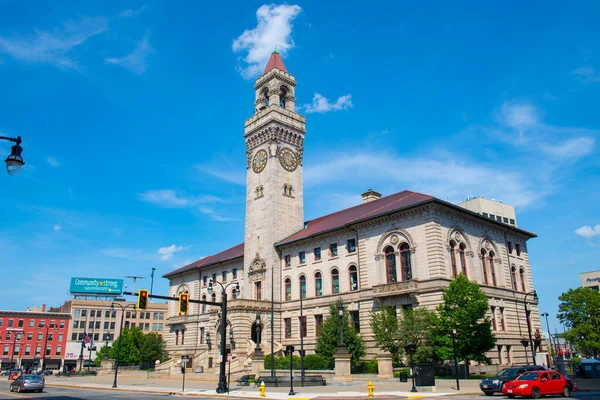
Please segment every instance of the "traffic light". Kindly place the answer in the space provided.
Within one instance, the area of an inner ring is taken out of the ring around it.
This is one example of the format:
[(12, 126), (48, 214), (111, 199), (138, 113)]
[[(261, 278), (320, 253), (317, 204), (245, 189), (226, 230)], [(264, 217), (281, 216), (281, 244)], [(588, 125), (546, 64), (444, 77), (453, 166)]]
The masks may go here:
[(138, 304), (137, 308), (140, 310), (147, 310), (148, 306), (148, 290), (144, 289), (140, 289), (138, 295)]
[(185, 292), (179, 294), (179, 313), (184, 314), (188, 314), (188, 305), (189, 297), (187, 292)]

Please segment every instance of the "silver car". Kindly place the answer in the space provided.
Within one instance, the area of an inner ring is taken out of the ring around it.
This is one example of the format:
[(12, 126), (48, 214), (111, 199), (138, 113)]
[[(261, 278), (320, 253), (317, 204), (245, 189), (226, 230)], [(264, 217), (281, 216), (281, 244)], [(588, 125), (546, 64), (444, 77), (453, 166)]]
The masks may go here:
[(17, 392), (28, 391), (35, 391), (42, 392), (44, 388), (44, 381), (42, 377), (38, 375), (26, 374), (21, 376), (13, 381), (10, 385), (10, 391), (12, 392), (16, 390)]

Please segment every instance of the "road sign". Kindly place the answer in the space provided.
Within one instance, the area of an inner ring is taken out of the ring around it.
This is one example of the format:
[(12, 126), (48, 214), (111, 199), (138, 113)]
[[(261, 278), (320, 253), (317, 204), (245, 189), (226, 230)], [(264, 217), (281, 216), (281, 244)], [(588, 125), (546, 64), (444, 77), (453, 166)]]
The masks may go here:
[(227, 357), (228, 361), (232, 361), (233, 357), (233, 356), (230, 352)]
[(70, 294), (91, 294), (113, 296), (121, 295), (123, 286), (123, 279), (110, 279), (88, 278), (75, 277), (71, 278), (70, 289)]
[(187, 356), (183, 356), (182, 355), (181, 360), (185, 362), (189, 361), (189, 357)]

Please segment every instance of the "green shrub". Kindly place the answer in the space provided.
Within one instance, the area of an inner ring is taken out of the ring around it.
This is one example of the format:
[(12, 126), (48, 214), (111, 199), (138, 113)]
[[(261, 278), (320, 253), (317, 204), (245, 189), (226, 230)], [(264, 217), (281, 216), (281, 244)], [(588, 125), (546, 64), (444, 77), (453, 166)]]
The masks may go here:
[(329, 360), (325, 357), (321, 355), (317, 354), (309, 354), (304, 357), (304, 366), (305, 370), (322, 370), (329, 369), (330, 365)]

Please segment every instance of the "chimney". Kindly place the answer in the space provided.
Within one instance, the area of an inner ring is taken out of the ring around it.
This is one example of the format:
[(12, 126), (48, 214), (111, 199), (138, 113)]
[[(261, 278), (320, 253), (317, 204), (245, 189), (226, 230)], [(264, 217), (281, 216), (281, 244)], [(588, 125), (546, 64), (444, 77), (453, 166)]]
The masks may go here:
[(46, 304), (42, 304), (41, 311), (44, 312), (46, 311)]
[(369, 189), (369, 190), (361, 195), (363, 200), (363, 204), (366, 203), (376, 200), (380, 199), (382, 197), (381, 193), (379, 193), (371, 189)]

